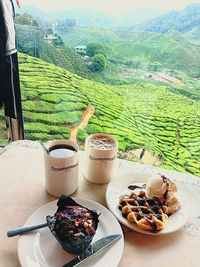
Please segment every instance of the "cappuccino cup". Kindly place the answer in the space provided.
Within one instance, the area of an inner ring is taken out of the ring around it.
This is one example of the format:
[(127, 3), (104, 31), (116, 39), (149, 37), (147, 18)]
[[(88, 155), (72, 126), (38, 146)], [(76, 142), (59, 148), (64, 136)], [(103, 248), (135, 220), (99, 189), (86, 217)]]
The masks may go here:
[(110, 182), (111, 178), (115, 175), (117, 164), (118, 142), (115, 137), (107, 134), (97, 133), (99, 134), (93, 134), (86, 138), (85, 143), (85, 162), (84, 169), (83, 173), (85, 178), (91, 182), (98, 184), (102, 184)]
[(48, 150), (48, 153), (44, 151), (44, 155), (45, 177), (46, 189), (48, 193), (59, 198), (62, 194), (66, 195), (70, 195), (75, 192), (78, 186), (79, 165), (79, 161), (78, 154), (79, 149), (77, 144), (71, 141), (67, 140), (57, 140), (53, 141), (49, 141), (46, 146)]

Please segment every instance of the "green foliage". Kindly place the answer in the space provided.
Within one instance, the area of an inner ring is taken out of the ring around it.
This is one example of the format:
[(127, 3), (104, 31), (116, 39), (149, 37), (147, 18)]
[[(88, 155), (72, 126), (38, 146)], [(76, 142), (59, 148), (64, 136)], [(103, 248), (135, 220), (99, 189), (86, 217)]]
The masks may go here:
[(82, 75), (88, 77), (91, 79), (105, 83), (118, 84), (125, 84), (133, 82), (133, 80), (138, 81), (149, 71), (153, 72), (176, 73), (176, 74), (171, 76), (177, 77), (177, 72), (182, 72), (191, 77), (199, 78), (199, 72), (200, 52), (198, 39), (193, 40), (195, 33), (191, 33), (188, 38), (187, 33), (180, 33), (174, 30), (171, 32), (164, 34), (149, 32), (131, 30), (114, 30), (98, 28), (79, 28), (77, 27), (61, 36), (67, 45), (75, 46), (84, 43), (88, 44), (93, 43), (101, 43), (104, 48), (104, 52), (108, 60), (107, 66), (105, 71), (99, 75), (97, 72), (86, 73)]
[(59, 47), (64, 45), (64, 43), (61, 37), (59, 37), (61, 36), (57, 34), (53, 35), (58, 38), (54, 40), (53, 39), (53, 44), (55, 47)]
[(129, 67), (131, 67), (135, 69), (138, 69), (139, 68), (141, 63), (139, 62), (141, 61), (139, 61), (128, 60), (124, 62), (125, 65)]
[(90, 70), (94, 72), (99, 72), (105, 70), (107, 61), (104, 55), (102, 54), (97, 54), (93, 57), (92, 64), (90, 66)]
[(17, 24), (16, 27), (17, 43), (18, 51), (27, 54), (31, 56), (36, 57), (71, 71), (80, 75), (87, 73), (88, 68), (86, 63), (83, 58), (79, 55), (71, 48), (64, 45), (63, 41), (59, 34), (54, 35), (58, 38), (54, 40), (52, 44), (47, 44), (44, 40), (43, 36), (47, 34), (53, 34), (52, 29), (44, 29), (37, 27), (31, 27), (28, 25), (21, 25)]
[[(51, 30), (35, 27), (30, 27), (22, 25), (17, 25), (18, 47), (19, 51), (42, 59), (48, 62), (66, 69), (83, 77), (106, 83), (121, 84), (129, 83), (143, 76), (147, 71), (156, 72), (166, 72), (181, 71), (192, 77), (199, 78), (200, 69), (199, 65), (200, 59), (200, 52), (198, 38), (198, 28), (188, 33), (182, 33), (172, 30), (165, 34), (150, 32), (137, 32), (133, 29), (125, 30), (114, 30), (99, 28), (81, 28), (73, 26), (70, 30), (62, 31), (58, 31), (58, 37), (51, 46), (45, 43), (42, 36)], [(74, 47), (81, 44), (87, 44), (87, 49), (90, 56), (97, 54), (104, 54), (107, 59), (107, 66), (105, 71), (99, 75), (97, 71), (89, 71), (88, 62), (74, 51)]]
[(79, 141), (83, 143), (84, 143), (86, 138), (87, 138), (88, 134), (86, 130), (84, 129), (79, 129), (78, 131), (78, 135), (77, 136)]
[[(149, 150), (153, 155), (163, 154), (163, 167), (183, 171), (187, 171), (200, 176), (199, 154), (200, 136), (199, 138), (200, 126), (200, 96), (196, 90), (185, 86), (181, 87), (170, 86), (141, 82), (137, 82), (120, 86), (112, 86), (99, 83), (81, 78), (63, 69), (34, 58), (19, 53), (21, 85), (23, 100), (23, 112), (25, 123), (25, 137), (34, 140), (48, 140), (58, 138), (68, 138), (70, 133), (71, 129), (79, 125), (82, 117), (82, 111), (86, 109), (89, 104), (95, 106), (95, 112), (86, 128), (78, 130), (78, 139), (82, 147), (84, 140), (91, 133), (103, 132), (115, 135), (119, 142), (119, 148), (123, 152), (143, 146)], [(196, 99), (192, 98), (196, 92)]]
[(98, 54), (103, 54), (104, 52), (104, 48), (102, 44), (98, 43), (89, 43), (86, 47), (86, 54), (91, 57), (92, 57)]
[(16, 25), (17, 45), (19, 53), (20, 52), (27, 54), (31, 56), (37, 57), (39, 58), (42, 54), (45, 48), (45, 43), (43, 39), (43, 34), (40, 29), (41, 28), (35, 27), (31, 27), (28, 25)]
[(5, 118), (3, 114), (4, 113), (2, 109), (0, 109), (0, 147), (3, 146), (4, 146), (8, 144), (7, 135), (7, 131)]
[(15, 22), (16, 24), (25, 25), (34, 26), (38, 27), (38, 23), (37, 22), (30, 14), (26, 13), (19, 15), (18, 13), (15, 17)]
[(87, 66), (86, 64), (80, 55), (76, 54), (74, 50), (70, 48), (65, 46), (59, 47), (55, 47), (52, 45), (46, 45), (46, 48), (44, 52), (41, 56), (41, 60), (42, 59), (50, 63), (52, 63), (56, 65), (78, 74), (82, 74), (86, 72), (87, 70)]
[[(144, 146), (154, 155), (163, 154), (163, 167), (189, 172), (200, 175), (199, 152), (200, 140), (199, 136), (200, 128), (200, 81), (192, 77), (199, 78), (200, 72), (199, 26), (187, 33), (180, 33), (173, 29), (184, 31), (194, 26), (194, 21), (198, 22), (199, 7), (195, 5), (196, 9), (192, 8), (185, 10), (185, 17), (180, 18), (174, 13), (165, 18), (161, 23), (157, 23), (158, 28), (153, 30), (168, 33), (164, 34), (152, 32), (136, 32), (133, 28), (129, 30), (114, 30), (98, 28), (79, 28), (72, 25), (71, 29), (65, 28), (66, 24), (60, 24), (62, 34), (58, 44), (46, 45), (43, 40), (43, 32), (37, 28), (21, 27), (18, 33), (21, 39), (18, 45), (20, 51), (39, 57), (53, 65), (48, 64), (40, 60), (20, 54), (20, 72), (25, 126), (27, 137), (34, 140), (40, 139), (45, 140), (56, 138), (67, 138), (72, 128), (79, 125), (82, 116), (82, 112), (90, 104), (95, 106), (95, 113), (86, 128), (78, 130), (78, 140), (82, 145), (87, 134), (98, 132), (104, 132), (115, 135), (119, 142), (119, 149), (124, 152)], [(153, 81), (144, 76), (149, 72), (161, 72), (169, 74), (184, 82), (180, 85)], [(74, 47), (80, 44), (88, 44), (90, 56), (94, 57), (91, 66), (94, 72), (88, 72), (88, 67), (82, 58), (74, 52)], [(188, 17), (189, 11), (194, 15), (192, 24), (184, 24)], [(75, 73), (106, 84), (98, 83), (82, 78), (70, 72)], [(107, 54), (107, 63), (103, 59), (102, 54)], [(63, 39), (70, 48), (61, 44)], [(147, 26), (152, 27), (151, 21)], [(95, 65), (95, 58), (99, 58)]]

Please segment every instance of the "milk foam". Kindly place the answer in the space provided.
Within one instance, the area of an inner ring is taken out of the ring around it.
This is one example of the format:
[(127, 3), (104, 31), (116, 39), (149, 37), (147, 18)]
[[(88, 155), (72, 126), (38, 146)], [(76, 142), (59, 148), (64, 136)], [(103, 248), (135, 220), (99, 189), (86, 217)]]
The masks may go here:
[(89, 145), (93, 148), (104, 150), (107, 150), (112, 149), (116, 147), (116, 144), (114, 140), (109, 137), (105, 136), (97, 135), (99, 136), (95, 136), (90, 139), (89, 140)]

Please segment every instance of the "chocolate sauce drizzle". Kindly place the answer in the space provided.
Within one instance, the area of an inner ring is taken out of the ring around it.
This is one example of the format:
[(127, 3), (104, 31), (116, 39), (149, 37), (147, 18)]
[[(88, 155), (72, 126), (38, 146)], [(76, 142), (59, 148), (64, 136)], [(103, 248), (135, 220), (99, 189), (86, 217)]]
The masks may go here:
[(141, 189), (145, 189), (146, 188), (146, 184), (141, 185), (143, 186), (133, 185), (129, 185), (128, 188), (130, 190)]
[(165, 193), (163, 195), (164, 202), (162, 203), (164, 204), (167, 198), (168, 193), (169, 189), (169, 184), (170, 186), (169, 179), (170, 178), (168, 178), (163, 175), (161, 175), (162, 180), (163, 178), (163, 183), (166, 183), (167, 185), (167, 187)]

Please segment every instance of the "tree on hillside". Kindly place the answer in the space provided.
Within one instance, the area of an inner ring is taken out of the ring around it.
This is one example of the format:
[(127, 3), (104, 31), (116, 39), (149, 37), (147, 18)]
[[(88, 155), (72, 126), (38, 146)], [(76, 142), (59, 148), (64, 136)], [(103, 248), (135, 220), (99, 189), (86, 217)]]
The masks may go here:
[(25, 13), (21, 15), (17, 14), (15, 18), (16, 28), (16, 34), (17, 38), (16, 42), (19, 53), (20, 52), (36, 57), (40, 57), (40, 55), (44, 46), (44, 43), (41, 29), (38, 27), (38, 23), (37, 22), (30, 14), (26, 13)]
[(64, 43), (61, 37), (59, 37), (61, 36), (57, 34), (53, 35), (58, 38), (54, 40), (53, 41), (53, 45), (56, 47), (60, 47), (64, 45)]
[(89, 43), (86, 47), (86, 54), (91, 57), (92, 57), (98, 54), (104, 54), (104, 48), (102, 44), (98, 43)]
[(35, 57), (40, 57), (40, 56), (44, 49), (45, 51), (45, 43), (43, 39), (43, 35), (39, 27), (33, 27), (26, 25), (16, 25), (16, 33), (17, 39), (16, 43), (17, 45), (18, 51)]
[(37, 21), (33, 19), (33, 18), (30, 14), (26, 13), (25, 13), (21, 15), (17, 14), (15, 18), (15, 23), (18, 24), (23, 25), (34, 26), (38, 27), (38, 25)]
[(98, 54), (94, 56), (92, 62), (92, 64), (90, 66), (90, 70), (94, 72), (99, 72), (104, 70), (107, 64), (107, 60), (105, 56), (102, 54)]

